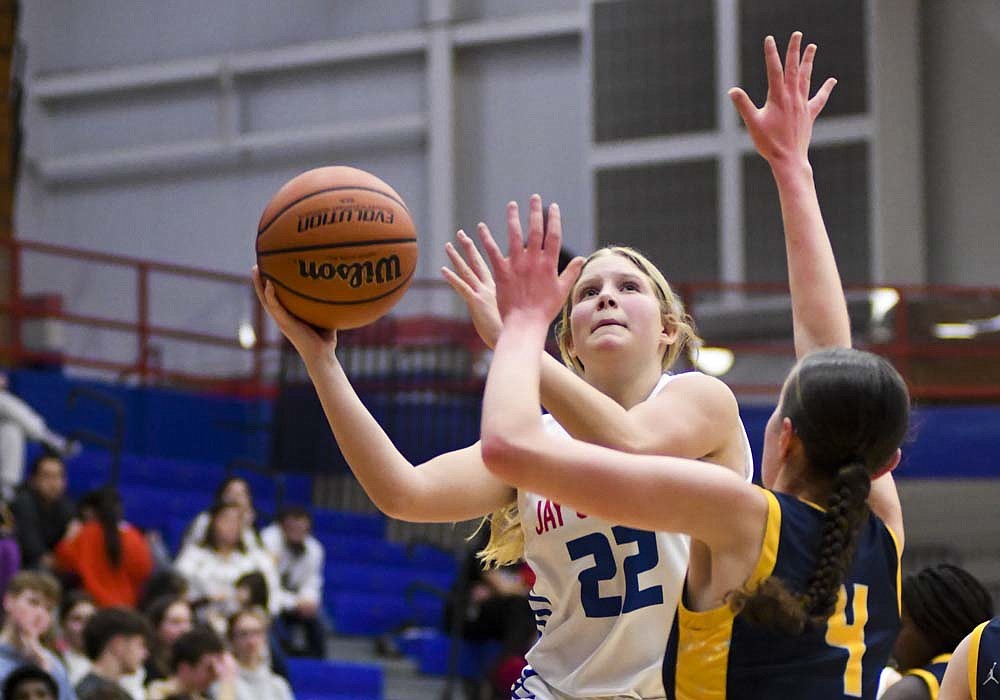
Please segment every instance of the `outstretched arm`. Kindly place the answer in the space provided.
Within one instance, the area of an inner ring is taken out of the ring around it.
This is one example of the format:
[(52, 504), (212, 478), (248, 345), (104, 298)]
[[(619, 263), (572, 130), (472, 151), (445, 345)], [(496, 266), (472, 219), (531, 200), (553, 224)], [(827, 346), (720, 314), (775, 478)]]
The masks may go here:
[[(730, 389), (718, 379), (695, 373), (665, 387), (656, 398), (627, 407), (589, 384), (573, 371), (544, 351), (541, 356), (540, 395), (542, 404), (568, 433), (578, 439), (635, 454), (662, 454), (713, 461), (733, 437), (733, 431), (720, 430), (719, 426), (737, 426), (739, 420), (737, 403)], [(449, 243), (445, 248), (455, 271), (443, 267), (442, 274), (467, 305), (477, 331), (488, 347), (494, 347), (503, 324), (496, 303), (496, 286), (490, 270), (471, 239), (460, 230), (458, 237), (461, 253)], [(529, 204), (529, 234), (543, 231), (542, 200), (535, 194)], [(508, 235), (521, 240), (523, 236), (517, 203), (510, 202), (507, 209)], [(487, 226), (481, 223), (478, 228), (479, 239), (492, 259), (502, 255)], [(556, 229), (561, 237), (561, 220), (550, 217), (546, 237), (553, 235)], [(742, 475), (744, 466), (742, 460), (728, 466)], [(685, 410), (675, 410), (682, 404)]]
[[(600, 446), (545, 434), (537, 411), (542, 352), (550, 319), (556, 314), (582, 264), (575, 259), (559, 277), (555, 270), (559, 235), (552, 232), (547, 236), (532, 230), (525, 248), (519, 232), (511, 235), (508, 259), (487, 247), (497, 277), (499, 305), (504, 321), (486, 385), (482, 423), (482, 450), (487, 467), (505, 481), (542, 494), (589, 514), (641, 528), (687, 532), (711, 545), (759, 543), (767, 508), (763, 493), (726, 470), (680, 458), (627, 454)], [(559, 215), (557, 206), (550, 209), (550, 221)], [(719, 518), (720, 511), (733, 517)], [(669, 500), (671, 508), (662, 507)]]
[(350, 468), (368, 495), (383, 512), (392, 517), (412, 521), (447, 522), (464, 520), (485, 515), (510, 502), (514, 497), (514, 491), (486, 470), (478, 445), (443, 454), (416, 468), (398, 450), (358, 397), (335, 355), (336, 332), (320, 332), (295, 318), (278, 302), (272, 284), (265, 284), (254, 267), (253, 279), (259, 300), (302, 357), (320, 400), (335, 438)]
[(766, 37), (764, 47), (768, 84), (767, 100), (763, 108), (757, 109), (742, 88), (732, 88), (729, 93), (748, 130), (759, 153), (769, 163), (778, 189), (784, 227), (792, 306), (796, 355), (800, 358), (820, 348), (836, 346), (851, 347), (849, 320), (841, 282), (819, 204), (808, 154), (813, 125), (837, 81), (828, 78), (813, 98), (809, 98), (811, 76), (816, 46), (810, 43), (800, 57), (801, 33), (796, 31), (789, 40), (784, 69), (773, 36)]
[[(768, 95), (764, 106), (758, 110), (741, 88), (732, 88), (729, 93), (761, 156), (769, 163), (778, 189), (784, 228), (793, 318), (794, 343), (798, 359), (824, 347), (851, 347), (851, 334), (847, 306), (839, 273), (820, 208), (808, 155), (813, 125), (826, 103), (836, 83), (834, 78), (827, 79), (813, 98), (809, 96), (816, 45), (810, 44), (801, 50), (802, 33), (796, 31), (790, 38), (783, 67), (773, 36), (763, 42), (768, 84)], [(898, 495), (891, 473), (873, 481), (868, 505), (893, 531), (903, 546), (903, 521)]]

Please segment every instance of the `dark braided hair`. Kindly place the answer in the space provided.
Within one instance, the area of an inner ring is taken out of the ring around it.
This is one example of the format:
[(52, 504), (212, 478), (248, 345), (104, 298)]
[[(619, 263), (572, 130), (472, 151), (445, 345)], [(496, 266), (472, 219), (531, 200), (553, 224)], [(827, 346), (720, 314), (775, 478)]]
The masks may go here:
[(116, 568), (120, 566), (122, 561), (122, 546), (119, 528), (123, 513), (121, 498), (116, 489), (107, 486), (88, 493), (80, 501), (80, 511), (91, 509), (96, 520), (101, 526), (105, 542), (105, 553), (112, 566)]
[(907, 576), (902, 583), (902, 605), (906, 613), (925, 638), (932, 653), (925, 663), (935, 656), (952, 652), (965, 636), (978, 624), (992, 618), (994, 614), (993, 600), (989, 591), (971, 574), (960, 567), (949, 564), (940, 564)]
[(871, 486), (871, 478), (893, 455), (906, 434), (909, 411), (909, 395), (901, 376), (884, 358), (844, 347), (815, 352), (801, 361), (786, 384), (781, 398), (780, 416), (789, 418), (804, 451), (810, 478), (830, 484), (816, 566), (803, 591), (793, 593), (776, 576), (767, 579), (753, 591), (733, 591), (728, 598), (732, 609), (752, 623), (767, 625), (794, 635), (802, 632), (810, 620), (823, 621), (833, 612), (841, 585), (852, 562), (858, 533), (868, 514), (867, 499)]

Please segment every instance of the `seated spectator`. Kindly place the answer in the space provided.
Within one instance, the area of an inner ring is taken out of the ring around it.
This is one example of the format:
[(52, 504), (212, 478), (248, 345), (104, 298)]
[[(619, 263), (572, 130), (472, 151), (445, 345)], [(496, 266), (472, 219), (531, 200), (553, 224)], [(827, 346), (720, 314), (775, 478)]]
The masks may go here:
[(228, 625), (228, 636), (233, 655), (238, 665), (235, 687), (236, 700), (294, 700), (287, 681), (272, 671), (268, 662), (268, 616), (264, 609), (259, 607), (252, 607), (239, 611), (230, 617)]
[(0, 681), (4, 680), (17, 668), (26, 665), (36, 666), (46, 672), (55, 680), (58, 689), (57, 700), (75, 700), (75, 694), (67, 676), (65, 668), (59, 659), (43, 645), (42, 638), (50, 629), (54, 610), (58, 604), (60, 596), (60, 584), (50, 575), (42, 572), (22, 571), (12, 578), (3, 597), (4, 622), (0, 632)]
[(141, 615), (129, 609), (118, 607), (100, 609), (87, 623), (83, 633), (86, 652), (92, 663), (92, 669), (76, 686), (78, 700), (96, 700), (101, 697), (110, 700), (132, 700), (132, 696), (121, 685), (121, 678), (136, 672), (147, 658), (147, 639), (149, 635), (149, 625)]
[(68, 675), (70, 683), (74, 686), (90, 671), (91, 663), (84, 649), (83, 630), (87, 622), (96, 613), (96, 607), (88, 593), (81, 591), (73, 591), (64, 596), (59, 615), (59, 627), (61, 635), (59, 647)]
[(225, 630), (225, 619), (239, 608), (235, 583), (242, 575), (252, 571), (259, 571), (264, 574), (269, 590), (278, 590), (277, 576), (272, 560), (258, 547), (248, 548), (241, 536), (243, 525), (243, 510), (238, 506), (222, 504), (213, 508), (204, 538), (199, 542), (184, 548), (176, 561), (176, 570), (187, 578), (190, 587), (188, 597), (204, 620), (210, 622), (216, 629)]
[(222, 641), (212, 629), (207, 627), (198, 627), (184, 634), (175, 641), (171, 651), (171, 675), (166, 679), (148, 685), (147, 700), (164, 700), (175, 697), (181, 697), (187, 700), (209, 700), (208, 690), (218, 682), (214, 700), (233, 700), (236, 669), (235, 661), (226, 652)]
[(0, 591), (5, 590), (8, 582), (21, 568), (21, 558), (20, 549), (16, 537), (16, 525), (13, 514), (7, 502), (0, 500)]
[(174, 569), (170, 568), (156, 571), (146, 581), (137, 607), (141, 610), (147, 610), (154, 601), (166, 597), (186, 597), (188, 590), (188, 583), (186, 578)]
[(10, 392), (7, 375), (0, 371), (0, 489), (3, 499), (11, 498), (15, 489), (21, 482), (23, 475), (26, 441), (40, 442), (54, 456), (68, 458), (79, 452), (80, 447), (78, 443), (50, 430), (41, 416), (25, 402)]
[[(258, 571), (252, 571), (240, 577), (236, 583), (236, 592), (238, 609), (257, 607), (265, 611), (269, 609), (269, 597), (267, 583), (263, 574)], [(271, 670), (284, 678), (288, 678), (288, 669), (284, 651), (279, 637), (277, 637), (273, 625), (269, 625), (268, 642), (268, 650), (271, 662)]]
[(953, 652), (958, 645), (975, 627), (993, 616), (994, 608), (990, 592), (972, 575), (959, 567), (947, 563), (927, 568), (904, 578), (901, 589), (901, 627), (892, 652), (902, 678), (887, 689), (881, 697), (885, 700), (931, 700), (937, 698), (944, 672)]
[(83, 585), (99, 607), (114, 606), (135, 607), (139, 597), (139, 593), (152, 570), (153, 562), (149, 548), (142, 534), (132, 525), (122, 522), (122, 503), (116, 490), (107, 487), (86, 495), (81, 504), (81, 511), (91, 511), (93, 516), (81, 524), (75, 523), (56, 548), (56, 563), (58, 568), (78, 575)]
[(526, 663), (524, 656), (537, 637), (534, 614), (531, 609), (527, 597), (534, 579), (531, 570), (524, 563), (496, 568), (484, 571), (477, 553), (484, 547), (489, 537), (488, 527), (482, 527), (468, 547), (463, 569), (445, 606), (445, 628), (470, 641), (481, 642), (492, 640), (502, 642), (502, 649), (489, 674), (490, 693), (504, 695), (519, 676)]
[(166, 595), (155, 600), (146, 608), (145, 613), (152, 627), (150, 653), (145, 666), (145, 681), (147, 685), (154, 681), (165, 679), (170, 675), (170, 651), (173, 644), (180, 636), (190, 631), (193, 625), (193, 615), (190, 605), (184, 597)]
[(204, 539), (213, 511), (222, 505), (232, 505), (240, 509), (242, 529), (241, 533), (244, 549), (260, 548), (260, 542), (254, 526), (256, 516), (249, 484), (242, 478), (233, 476), (225, 479), (216, 490), (211, 508), (197, 515), (185, 533), (182, 542), (181, 549), (191, 544), (196, 544)]
[(10, 673), (2, 685), (2, 700), (57, 700), (58, 694), (58, 687), (52, 676), (40, 668), (32, 665), (27, 665), (19, 668)]
[(21, 551), (22, 567), (29, 569), (42, 568), (51, 569), (54, 561), (53, 550), (65, 533), (75, 513), (75, 506), (66, 493), (67, 484), (65, 466), (61, 459), (50, 454), (43, 454), (33, 462), (30, 469), (28, 482), (20, 488), (11, 506), (14, 517), (18, 543)]
[[(285, 651), (291, 654), (318, 657), (325, 656), (325, 627), (321, 619), (322, 601), (324, 550), (318, 540), (311, 535), (312, 518), (308, 510), (300, 506), (292, 506), (283, 510), (277, 522), (270, 525), (261, 532), (261, 540), (265, 549), (276, 562), (281, 588), (278, 594), (278, 616), (275, 621), (276, 630)], [(305, 643), (300, 646), (294, 642), (301, 637)]]

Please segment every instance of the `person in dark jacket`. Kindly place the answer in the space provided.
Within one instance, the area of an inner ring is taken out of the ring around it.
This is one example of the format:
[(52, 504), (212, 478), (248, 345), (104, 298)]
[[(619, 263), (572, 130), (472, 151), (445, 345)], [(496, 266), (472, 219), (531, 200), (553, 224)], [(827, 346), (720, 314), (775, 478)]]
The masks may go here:
[(54, 561), (54, 548), (62, 538), (75, 514), (75, 505), (66, 492), (67, 484), (65, 464), (59, 457), (48, 453), (44, 453), (31, 464), (28, 481), (19, 490), (11, 506), (15, 522), (17, 540), (21, 551), (22, 567), (30, 569), (38, 568), (51, 569)]

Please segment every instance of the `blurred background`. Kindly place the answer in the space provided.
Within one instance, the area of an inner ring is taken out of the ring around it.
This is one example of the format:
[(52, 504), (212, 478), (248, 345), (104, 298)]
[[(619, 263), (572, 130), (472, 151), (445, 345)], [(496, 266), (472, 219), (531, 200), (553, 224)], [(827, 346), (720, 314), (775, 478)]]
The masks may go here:
[[(302, 170), (345, 163), (381, 176), (404, 197), (420, 232), (419, 278), (389, 318), (343, 336), (340, 353), (361, 393), (407, 456), (418, 460), (476, 440), (481, 385), (489, 359), (460, 302), (440, 279), (445, 242), (482, 221), (502, 233), (505, 202), (537, 192), (562, 206), (567, 252), (583, 255), (606, 243), (625, 243), (648, 253), (683, 297), (708, 346), (688, 364), (719, 376), (736, 391), (758, 458), (762, 427), (793, 357), (782, 231), (775, 187), (725, 92), (742, 85), (759, 105), (765, 97), (762, 39), (773, 33), (782, 51), (793, 29), (819, 45), (813, 84), (833, 75), (840, 81), (815, 129), (811, 156), (825, 218), (845, 283), (857, 344), (889, 356), (907, 379), (919, 408), (899, 479), (907, 521), (907, 569), (943, 560), (962, 563), (1000, 594), (1000, 275), (1000, 141), (993, 135), (1000, 106), (1000, 5), (994, 0), (303, 0), (146, 1), (0, 2), (0, 61), (6, 93), (0, 123), (0, 361), (11, 370), (12, 385), (58, 428), (91, 438), (94, 478), (128, 482), (128, 456), (225, 465), (274, 480), (286, 473), (307, 474), (309, 506), (354, 513), (374, 512), (346, 472), (302, 369), (260, 312), (247, 281), (258, 217), (277, 187)], [(386, 541), (461, 550), (467, 529), (421, 527), (386, 523)], [(119, 402), (105, 414), (66, 401), (80, 386)]]

